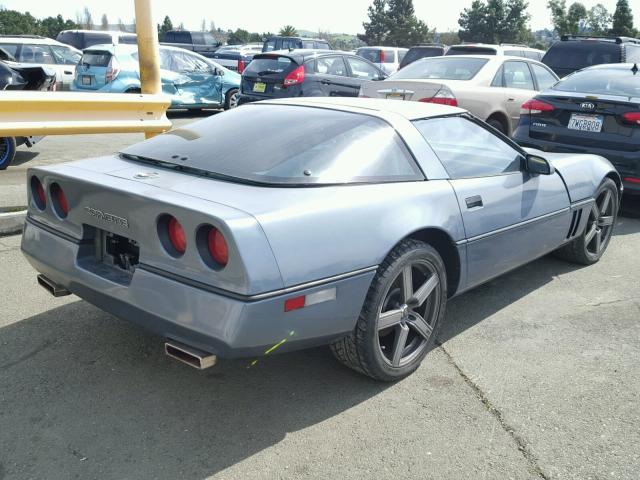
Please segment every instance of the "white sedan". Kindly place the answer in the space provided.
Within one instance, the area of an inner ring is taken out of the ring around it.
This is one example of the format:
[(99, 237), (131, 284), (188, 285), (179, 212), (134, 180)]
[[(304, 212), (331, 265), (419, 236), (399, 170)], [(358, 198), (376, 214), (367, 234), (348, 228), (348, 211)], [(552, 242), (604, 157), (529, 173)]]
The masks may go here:
[(511, 135), (519, 121), (521, 105), (534, 96), (538, 91), (547, 89), (558, 81), (558, 77), (546, 66), (538, 61), (516, 57), (480, 55), (467, 55), (424, 58), (412, 63), (383, 81), (364, 84), (360, 90), (360, 97), (381, 98), (434, 103), (462, 107), (506, 135)]

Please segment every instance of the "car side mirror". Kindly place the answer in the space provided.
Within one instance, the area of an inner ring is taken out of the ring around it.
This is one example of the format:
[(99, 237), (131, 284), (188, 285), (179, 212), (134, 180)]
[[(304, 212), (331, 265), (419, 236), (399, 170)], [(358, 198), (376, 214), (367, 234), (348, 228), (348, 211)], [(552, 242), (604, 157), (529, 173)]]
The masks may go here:
[(216, 76), (224, 76), (225, 74), (226, 73), (222, 70), (215, 67), (214, 66), (211, 70), (212, 74)]
[(553, 165), (546, 159), (542, 157), (530, 154), (525, 156), (525, 167), (526, 171), (536, 174), (545, 175), (551, 175), (555, 173), (555, 169)]

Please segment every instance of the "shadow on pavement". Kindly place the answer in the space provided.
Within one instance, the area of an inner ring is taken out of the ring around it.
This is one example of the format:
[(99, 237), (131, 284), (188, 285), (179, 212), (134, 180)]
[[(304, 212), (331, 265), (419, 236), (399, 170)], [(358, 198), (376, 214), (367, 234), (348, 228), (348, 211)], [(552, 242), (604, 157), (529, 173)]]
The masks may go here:
[(185, 109), (183, 110), (171, 110), (167, 112), (167, 117), (170, 119), (188, 118), (189, 119), (193, 118), (195, 120), (201, 118), (205, 118), (222, 112), (222, 110), (210, 110), (206, 109), (194, 110), (189, 110)]
[(38, 156), (40, 152), (28, 150), (18, 149), (15, 156), (14, 160), (11, 162), (11, 166), (16, 166), (21, 165), (34, 159)]
[(324, 421), (382, 392), (388, 385), (374, 382), (339, 365), (325, 347), (261, 359), (255, 367), (247, 368), (249, 361), (224, 361), (209, 370), (199, 372), (165, 357), (162, 350), (162, 341), (79, 300), (0, 329), (0, 477), (15, 478), (47, 478), (54, 471), (58, 478), (205, 478), (282, 441), (286, 434)]

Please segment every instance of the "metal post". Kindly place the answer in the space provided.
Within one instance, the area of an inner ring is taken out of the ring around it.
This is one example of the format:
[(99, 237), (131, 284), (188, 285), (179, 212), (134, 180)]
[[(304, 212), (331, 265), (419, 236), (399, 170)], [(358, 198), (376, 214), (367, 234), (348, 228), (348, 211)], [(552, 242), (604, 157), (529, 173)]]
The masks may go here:
[[(162, 94), (162, 89), (160, 73), (159, 46), (157, 30), (153, 20), (151, 5), (151, 0), (135, 0), (136, 28), (138, 48), (141, 85), (141, 90), (143, 94)], [(153, 133), (146, 133), (146, 138), (150, 138), (156, 135)]]

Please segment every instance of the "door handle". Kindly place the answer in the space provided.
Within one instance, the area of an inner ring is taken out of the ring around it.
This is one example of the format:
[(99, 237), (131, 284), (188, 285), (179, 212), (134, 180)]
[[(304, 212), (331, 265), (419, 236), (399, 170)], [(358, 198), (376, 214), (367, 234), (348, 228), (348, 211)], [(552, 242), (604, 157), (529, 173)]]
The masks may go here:
[(72, 73), (74, 72), (65, 70), (64, 73), (64, 74), (69, 75), (74, 74)]
[(508, 98), (508, 101), (511, 102), (515, 101), (515, 98)]
[(478, 207), (483, 207), (483, 201), (481, 196), (480, 195), (476, 195), (476, 196), (469, 197), (465, 199), (465, 202), (468, 209), (470, 209)]

